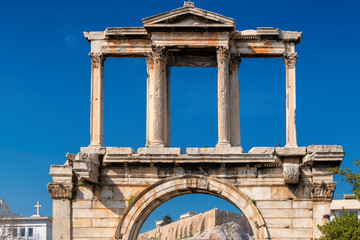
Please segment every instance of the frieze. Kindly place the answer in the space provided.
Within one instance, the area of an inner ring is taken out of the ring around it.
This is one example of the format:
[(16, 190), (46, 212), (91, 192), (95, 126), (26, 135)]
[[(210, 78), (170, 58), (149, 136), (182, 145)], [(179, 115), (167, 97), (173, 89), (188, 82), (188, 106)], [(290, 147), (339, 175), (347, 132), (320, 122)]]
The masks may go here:
[(50, 193), (51, 198), (54, 199), (72, 199), (73, 195), (73, 191), (74, 189), (72, 184), (51, 183), (50, 183), (47, 185), (47, 189)]
[(323, 182), (314, 182), (311, 190), (313, 199), (319, 199), (330, 200), (333, 198), (335, 189), (337, 183), (333, 182), (327, 182), (321, 181)]

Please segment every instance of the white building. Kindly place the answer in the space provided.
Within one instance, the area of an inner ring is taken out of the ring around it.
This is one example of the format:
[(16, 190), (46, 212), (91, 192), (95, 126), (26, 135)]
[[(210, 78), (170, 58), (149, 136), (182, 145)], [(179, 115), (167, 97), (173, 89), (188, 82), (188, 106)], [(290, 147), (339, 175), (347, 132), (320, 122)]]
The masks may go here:
[[(17, 239), (26, 240), (51, 240), (52, 226), (52, 219), (48, 217), (33, 216), (31, 217), (23, 217), (9, 218), (1, 219), (3, 225), (2, 229), (8, 232), (2, 234), (9, 237), (6, 239), (13, 240)], [(0, 235), (1, 237), (1, 232)]]
[(357, 215), (360, 220), (360, 202), (356, 199), (354, 195), (350, 194), (345, 194), (344, 197), (344, 199), (340, 200), (333, 200), (330, 206), (330, 220), (333, 220), (335, 217), (335, 215), (342, 216), (342, 211), (343, 209), (347, 212), (353, 213)]
[(52, 218), (40, 216), (39, 211), (40, 206), (38, 202), (35, 206), (37, 209), (37, 214), (30, 217), (25, 217), (21, 216), (11, 213), (11, 208), (9, 204), (5, 203), (5, 202), (2, 198), (0, 201), (0, 213), (2, 213), (2, 216), (0, 216), (0, 239), (15, 240), (52, 240)]

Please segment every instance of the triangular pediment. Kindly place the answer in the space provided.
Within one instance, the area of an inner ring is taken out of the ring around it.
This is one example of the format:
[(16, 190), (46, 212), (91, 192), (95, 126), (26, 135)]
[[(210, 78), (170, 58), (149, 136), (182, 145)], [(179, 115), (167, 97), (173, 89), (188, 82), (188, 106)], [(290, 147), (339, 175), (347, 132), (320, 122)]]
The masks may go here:
[(190, 2), (185, 2), (184, 6), (180, 8), (173, 10), (169, 12), (162, 13), (157, 15), (142, 19), (145, 28), (178, 27), (215, 27), (225, 28), (235, 30), (235, 20), (221, 15), (198, 8), (194, 7), (194, 5), (188, 3)]

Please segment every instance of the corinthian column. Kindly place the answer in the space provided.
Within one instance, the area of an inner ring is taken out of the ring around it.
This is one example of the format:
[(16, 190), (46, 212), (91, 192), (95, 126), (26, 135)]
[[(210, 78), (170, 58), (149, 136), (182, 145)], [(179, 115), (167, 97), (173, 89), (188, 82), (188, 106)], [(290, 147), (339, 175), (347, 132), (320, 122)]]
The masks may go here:
[(103, 54), (99, 52), (91, 52), (89, 54), (91, 58), (92, 65), (91, 66), (91, 105), (90, 128), (90, 133), (91, 137), (90, 146), (97, 146), (104, 147), (104, 64), (105, 58)]
[(296, 87), (295, 68), (298, 56), (296, 52), (288, 52), (284, 54), (283, 59), (286, 69), (286, 147), (297, 147), (296, 124)]
[(153, 136), (153, 128), (151, 127), (153, 123), (153, 117), (152, 119), (153, 111), (152, 109), (153, 105), (153, 100), (154, 98), (153, 93), (153, 89), (154, 82), (153, 84), (154, 79), (153, 72), (154, 67), (153, 66), (153, 58), (151, 53), (147, 56), (146, 60), (148, 77), (147, 80), (147, 103), (146, 124), (146, 147), (149, 147), (151, 142), (152, 142)]
[(166, 73), (165, 92), (165, 147), (170, 147), (171, 145), (171, 110), (170, 91), (170, 79), (171, 67), (168, 60), (167, 59), (166, 69)]
[(231, 57), (230, 64), (230, 89), (229, 87), (230, 93), (230, 111), (231, 121), (230, 125), (231, 131), (231, 146), (234, 147), (241, 147), (240, 128), (240, 116), (239, 93), (239, 82), (238, 78), (239, 68), (239, 64), (242, 60), (237, 56), (233, 57)]
[(229, 48), (221, 46), (217, 48), (217, 54), (218, 76), (218, 142), (217, 146), (231, 146), (230, 141), (231, 138), (230, 133), (230, 112), (229, 75)]
[(150, 74), (149, 94), (151, 99), (150, 99), (148, 108), (149, 110), (148, 119), (149, 117), (149, 147), (164, 147), (165, 143), (165, 130), (168, 128), (165, 126), (166, 112), (166, 106), (165, 102), (166, 96), (166, 54), (165, 47), (154, 46), (151, 53), (148, 57), (152, 57), (152, 64), (153, 68)]

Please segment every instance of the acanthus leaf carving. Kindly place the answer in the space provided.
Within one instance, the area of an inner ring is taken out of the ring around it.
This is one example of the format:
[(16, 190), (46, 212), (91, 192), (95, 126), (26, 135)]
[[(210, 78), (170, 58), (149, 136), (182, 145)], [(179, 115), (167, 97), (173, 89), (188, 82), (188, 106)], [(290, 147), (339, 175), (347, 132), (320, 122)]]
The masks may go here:
[(98, 67), (103, 65), (103, 64), (106, 59), (103, 53), (99, 52), (90, 52), (89, 55), (91, 58), (92, 63), (94, 67)]
[(291, 53), (285, 53), (283, 56), (283, 60), (286, 66), (292, 67), (296, 67), (295, 66), (297, 62), (298, 55), (297, 52), (293, 52)]
[(47, 186), (47, 189), (50, 193), (51, 198), (54, 199), (71, 199), (73, 198), (73, 194), (74, 188), (72, 184), (53, 183), (49, 183)]
[(218, 46), (216, 50), (217, 50), (217, 58), (218, 60), (223, 59), (229, 60), (230, 55), (230, 51), (229, 47), (222, 46)]
[(163, 46), (151, 46), (152, 50), (150, 54), (150, 56), (151, 56), (153, 60), (164, 60), (164, 59), (166, 55), (166, 48)]
[(323, 182), (314, 182), (311, 190), (312, 194), (312, 197), (315, 199), (321, 199), (330, 200), (333, 198), (335, 189), (336, 187), (336, 183), (334, 182), (327, 182), (321, 181)]

